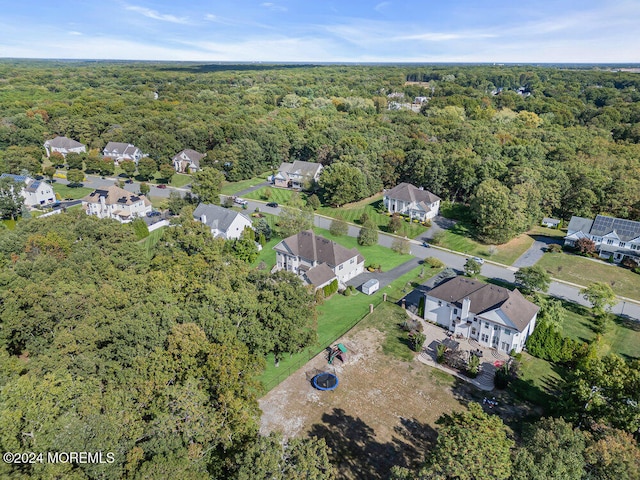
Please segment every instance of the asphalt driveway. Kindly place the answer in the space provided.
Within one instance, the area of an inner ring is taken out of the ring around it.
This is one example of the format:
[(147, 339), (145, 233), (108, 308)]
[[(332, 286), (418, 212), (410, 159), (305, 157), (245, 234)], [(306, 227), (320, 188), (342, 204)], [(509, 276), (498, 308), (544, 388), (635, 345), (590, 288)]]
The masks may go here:
[(562, 245), (562, 239), (544, 236), (539, 236), (537, 235), (533, 237), (535, 241), (529, 249), (525, 252), (514, 262), (512, 266), (518, 268), (533, 266), (541, 259), (549, 245), (554, 244)]

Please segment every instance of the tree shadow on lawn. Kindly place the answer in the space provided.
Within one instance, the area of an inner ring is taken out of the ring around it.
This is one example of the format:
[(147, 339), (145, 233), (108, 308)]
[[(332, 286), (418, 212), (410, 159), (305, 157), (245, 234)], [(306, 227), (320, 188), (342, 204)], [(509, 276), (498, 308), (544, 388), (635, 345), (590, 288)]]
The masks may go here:
[(435, 430), (429, 425), (421, 423), (418, 420), (400, 417), (400, 424), (394, 427), (394, 436), (390, 442), (381, 442), (375, 439), (375, 431), (360, 418), (349, 415), (342, 409), (334, 408), (332, 413), (325, 413), (322, 417), (322, 423), (312, 425), (309, 435), (324, 439), (332, 452), (330, 458), (339, 471), (339, 477), (344, 478), (344, 472), (350, 472), (345, 476), (360, 479), (388, 479), (391, 468), (396, 465), (415, 469), (422, 462), (425, 452), (431, 448), (437, 435)]

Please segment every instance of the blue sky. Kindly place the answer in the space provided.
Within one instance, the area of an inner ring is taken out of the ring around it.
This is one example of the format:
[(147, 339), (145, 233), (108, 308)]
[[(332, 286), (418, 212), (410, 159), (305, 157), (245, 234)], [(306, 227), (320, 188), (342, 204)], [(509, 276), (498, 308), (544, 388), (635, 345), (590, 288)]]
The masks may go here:
[(640, 62), (640, 0), (543, 0), (494, 2), (463, 0), (350, 1), (326, 0), (217, 1), (111, 0), (13, 1), (3, 0), (0, 5), (0, 57), (218, 61), (377, 62)]

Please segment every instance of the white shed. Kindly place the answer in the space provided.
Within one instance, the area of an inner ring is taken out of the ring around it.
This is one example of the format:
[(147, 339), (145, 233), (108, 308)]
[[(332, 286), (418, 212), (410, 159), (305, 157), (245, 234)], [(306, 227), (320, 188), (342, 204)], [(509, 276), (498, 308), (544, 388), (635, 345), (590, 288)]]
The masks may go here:
[(374, 293), (379, 289), (380, 285), (378, 280), (376, 279), (371, 279), (369, 280), (363, 284), (361, 288), (363, 293), (370, 295)]

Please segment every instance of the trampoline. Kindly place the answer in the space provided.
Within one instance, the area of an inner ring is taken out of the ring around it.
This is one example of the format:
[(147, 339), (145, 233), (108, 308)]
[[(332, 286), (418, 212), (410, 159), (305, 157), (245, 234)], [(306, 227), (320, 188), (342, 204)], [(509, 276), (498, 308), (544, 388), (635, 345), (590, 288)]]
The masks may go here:
[(314, 387), (320, 390), (327, 391), (333, 390), (337, 387), (339, 382), (337, 376), (331, 373), (324, 372), (317, 375), (312, 379), (312, 383)]

